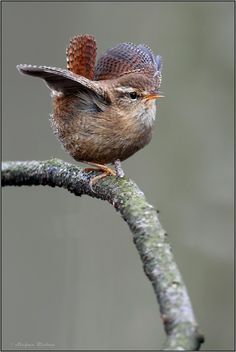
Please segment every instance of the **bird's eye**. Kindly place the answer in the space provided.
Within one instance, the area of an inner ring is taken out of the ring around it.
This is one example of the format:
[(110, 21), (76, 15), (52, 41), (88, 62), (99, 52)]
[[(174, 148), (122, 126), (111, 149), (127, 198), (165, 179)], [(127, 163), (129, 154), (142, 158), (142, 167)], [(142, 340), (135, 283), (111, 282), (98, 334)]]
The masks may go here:
[(129, 97), (133, 100), (137, 100), (138, 96), (138, 94), (134, 91), (129, 93)]

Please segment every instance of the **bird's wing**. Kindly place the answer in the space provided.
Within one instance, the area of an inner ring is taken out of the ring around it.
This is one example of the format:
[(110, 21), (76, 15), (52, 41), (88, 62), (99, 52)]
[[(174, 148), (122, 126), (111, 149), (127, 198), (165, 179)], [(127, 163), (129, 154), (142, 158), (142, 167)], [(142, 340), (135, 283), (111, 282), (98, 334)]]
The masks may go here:
[(74, 92), (78, 92), (82, 90), (91, 90), (95, 93), (99, 95), (103, 94), (103, 91), (96, 82), (91, 81), (85, 77), (79, 76), (65, 69), (58, 68), (54, 67), (44, 66), (26, 65), (17, 65), (17, 69), (22, 73), (28, 75), (41, 78), (45, 81), (48, 87), (52, 90), (66, 94), (73, 94)]
[(160, 66), (158, 61), (155, 57), (151, 49), (143, 44), (137, 45), (130, 43), (122, 43), (112, 48), (107, 50), (99, 59), (96, 65), (95, 70), (95, 80), (103, 80), (115, 78), (119, 77), (127, 73), (136, 72), (141, 72), (154, 77), (159, 70)]

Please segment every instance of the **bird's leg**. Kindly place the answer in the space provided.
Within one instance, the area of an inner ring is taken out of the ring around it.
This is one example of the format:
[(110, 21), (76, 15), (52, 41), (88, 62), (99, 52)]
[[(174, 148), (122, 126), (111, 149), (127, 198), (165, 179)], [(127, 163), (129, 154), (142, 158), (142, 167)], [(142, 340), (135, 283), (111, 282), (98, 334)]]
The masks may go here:
[(116, 174), (112, 169), (105, 165), (91, 162), (83, 162), (90, 165), (95, 167), (88, 167), (81, 170), (84, 172), (97, 171), (101, 170), (102, 172), (102, 174), (94, 177), (92, 178), (91, 179), (89, 183), (91, 190), (93, 190), (93, 185), (99, 180), (107, 176), (116, 176)]
[(119, 159), (118, 159), (114, 161), (114, 165), (116, 172), (116, 177), (119, 178), (124, 177), (124, 172), (121, 166), (121, 163)]

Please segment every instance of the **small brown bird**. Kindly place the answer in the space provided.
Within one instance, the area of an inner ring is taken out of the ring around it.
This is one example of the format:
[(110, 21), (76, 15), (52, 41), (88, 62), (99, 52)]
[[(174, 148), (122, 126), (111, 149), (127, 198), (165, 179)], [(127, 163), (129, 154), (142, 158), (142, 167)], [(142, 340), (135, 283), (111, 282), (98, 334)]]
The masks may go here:
[(150, 142), (156, 113), (155, 99), (162, 97), (158, 92), (161, 82), (161, 69), (162, 65), (160, 56), (155, 57), (151, 49), (144, 44), (136, 45), (129, 43), (122, 43), (106, 51), (99, 59), (96, 65), (96, 42), (94, 37), (90, 35), (80, 35), (73, 38), (70, 42), (66, 52), (67, 58), (67, 69), (46, 66), (18, 65), (18, 70), (22, 73), (44, 79), (51, 92), (53, 103), (53, 112), (51, 119), (53, 130), (65, 149), (75, 160), (95, 166), (104, 172), (102, 174), (92, 179), (92, 183), (99, 178), (109, 175), (115, 175), (115, 172), (106, 165), (112, 162), (115, 166), (117, 176), (122, 176), (123, 172), (119, 162), (125, 160)]

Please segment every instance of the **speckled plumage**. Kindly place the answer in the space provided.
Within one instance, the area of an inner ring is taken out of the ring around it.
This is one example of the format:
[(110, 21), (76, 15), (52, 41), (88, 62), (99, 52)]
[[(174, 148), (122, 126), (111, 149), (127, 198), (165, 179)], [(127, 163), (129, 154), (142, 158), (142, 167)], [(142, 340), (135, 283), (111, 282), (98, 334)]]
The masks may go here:
[[(125, 160), (144, 146), (150, 141), (155, 118), (156, 108), (153, 97), (155, 98), (161, 82), (161, 60), (159, 56), (155, 57), (150, 48), (143, 44), (137, 45), (130, 43), (122, 43), (104, 53), (95, 66), (96, 56), (96, 43), (94, 37), (87, 35), (74, 37), (70, 42), (67, 52), (67, 70), (53, 67), (24, 65), (19, 65), (18, 69), (23, 73), (44, 79), (46, 83), (52, 92), (53, 104), (53, 112), (51, 116), (51, 121), (54, 132), (64, 147), (76, 161), (93, 162), (103, 164), (113, 163), (116, 159)], [(134, 91), (138, 98), (131, 98)]]
[(110, 79), (118, 77), (127, 73), (141, 73), (153, 77), (158, 70), (156, 60), (150, 48), (143, 44), (137, 45), (130, 43), (122, 43), (112, 48), (107, 50), (99, 59), (96, 65), (95, 70), (95, 80), (99, 80)]

